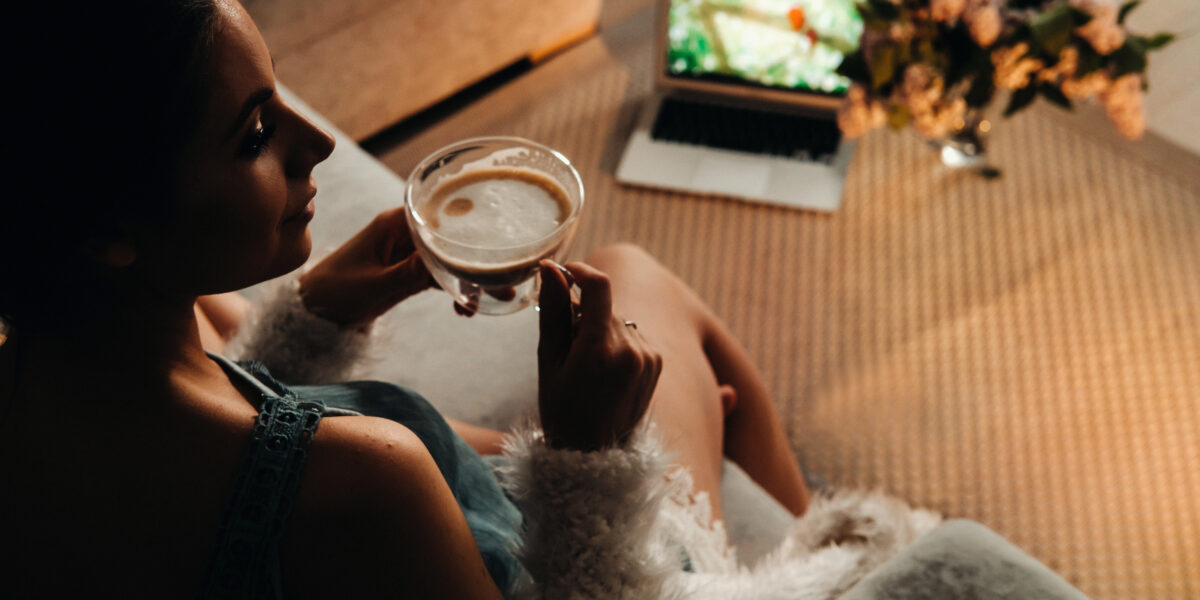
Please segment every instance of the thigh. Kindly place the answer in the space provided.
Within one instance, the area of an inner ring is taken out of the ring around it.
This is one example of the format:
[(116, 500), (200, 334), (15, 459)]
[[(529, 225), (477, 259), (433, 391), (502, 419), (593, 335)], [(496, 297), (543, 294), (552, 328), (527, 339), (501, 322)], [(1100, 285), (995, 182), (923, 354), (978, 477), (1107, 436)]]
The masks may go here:
[(715, 519), (721, 519), (720, 478), (723, 458), (724, 418), (718, 382), (705, 354), (703, 344), (704, 321), (707, 312), (693, 292), (669, 271), (635, 246), (620, 245), (606, 248), (588, 257), (587, 262), (607, 273), (612, 283), (614, 313), (635, 322), (639, 330), (663, 357), (663, 368), (651, 403), (650, 416), (658, 426), (665, 444), (674, 455), (676, 464), (689, 470), (693, 478), (696, 491), (708, 493)]
[(202, 296), (197, 299), (197, 305), (203, 312), (217, 334), (224, 340), (229, 340), (234, 336), (249, 310), (250, 304), (248, 300), (235, 291), (221, 294)]
[(226, 341), (217, 330), (201, 307), (199, 303), (194, 304), (194, 310), (201, 343), (204, 349), (210, 352), (221, 354), (223, 353), (226, 345)]

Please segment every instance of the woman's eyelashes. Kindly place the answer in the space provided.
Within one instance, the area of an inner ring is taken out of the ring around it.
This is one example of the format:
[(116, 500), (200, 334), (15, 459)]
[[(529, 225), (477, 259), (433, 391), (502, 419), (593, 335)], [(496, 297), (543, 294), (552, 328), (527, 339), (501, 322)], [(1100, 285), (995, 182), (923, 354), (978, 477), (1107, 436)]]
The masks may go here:
[(253, 158), (262, 154), (268, 146), (275, 132), (276, 128), (275, 124), (264, 125), (259, 124), (247, 138), (243, 144), (242, 152), (245, 156)]

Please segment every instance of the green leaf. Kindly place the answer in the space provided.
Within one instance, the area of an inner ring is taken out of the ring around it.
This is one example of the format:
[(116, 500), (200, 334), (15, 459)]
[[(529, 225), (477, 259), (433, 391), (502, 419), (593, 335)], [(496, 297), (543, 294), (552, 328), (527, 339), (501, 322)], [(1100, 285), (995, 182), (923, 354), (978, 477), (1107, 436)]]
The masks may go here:
[(1163, 47), (1174, 40), (1175, 38), (1174, 34), (1164, 32), (1157, 34), (1151, 38), (1143, 38), (1145, 41), (1146, 50), (1155, 50)]
[(987, 106), (991, 101), (995, 91), (995, 87), (992, 70), (990, 69), (985, 73), (980, 73), (976, 75), (964, 99), (968, 105), (973, 108), (981, 108)]
[(887, 0), (867, 0), (871, 10), (881, 18), (889, 20), (896, 20), (900, 15), (900, 8), (895, 4)]
[(896, 49), (892, 46), (882, 46), (876, 50), (875, 55), (869, 63), (871, 75), (871, 86), (873, 91), (877, 90), (892, 79), (895, 69), (895, 57)]
[(1032, 84), (1015, 91), (1011, 95), (1009, 103), (1003, 114), (1004, 117), (1009, 117), (1027, 106), (1036, 98), (1037, 88)]
[(1089, 13), (1083, 10), (1072, 7), (1069, 10), (1073, 26), (1078, 27), (1085, 25), (1094, 17)]
[(872, 16), (873, 17), (864, 17), (864, 28), (868, 30), (877, 31), (886, 31), (890, 28), (891, 22), (887, 20)]
[(901, 64), (907, 64), (913, 62), (912, 42), (907, 43), (897, 43), (896, 50), (895, 62)]
[(837, 73), (855, 82), (864, 83), (869, 82), (870, 74), (863, 53), (859, 50), (845, 57), (837, 69)]
[(887, 118), (889, 126), (894, 130), (900, 130), (907, 126), (911, 121), (911, 114), (905, 106), (894, 105), (889, 109)]
[(1014, 28), (1013, 33), (1008, 37), (1006, 45), (1014, 45), (1022, 41), (1031, 41), (1033, 36), (1029, 25), (1023, 23)]
[(1122, 5), (1119, 10), (1117, 21), (1118, 24), (1123, 24), (1129, 13), (1140, 4), (1140, 0), (1132, 0)]
[(1078, 54), (1078, 65), (1076, 70), (1075, 77), (1081, 77), (1097, 70), (1104, 66), (1104, 57), (1097, 52), (1089, 44), (1085, 43), (1077, 46)]
[(931, 40), (926, 39), (922, 39), (916, 42), (916, 62), (931, 63), (935, 61), (937, 57)]
[(1057, 86), (1044, 83), (1039, 86), (1038, 91), (1042, 97), (1055, 104), (1067, 110), (1072, 110), (1072, 105), (1070, 101)]
[(1070, 7), (1064, 4), (1041, 14), (1037, 15), (1028, 23), (1034, 40), (1048, 56), (1055, 57), (1068, 42), (1073, 28)]
[(1145, 56), (1145, 45), (1136, 38), (1131, 37), (1119, 48), (1110, 55), (1115, 67), (1113, 75), (1113, 80), (1125, 74), (1143, 72), (1148, 64)]

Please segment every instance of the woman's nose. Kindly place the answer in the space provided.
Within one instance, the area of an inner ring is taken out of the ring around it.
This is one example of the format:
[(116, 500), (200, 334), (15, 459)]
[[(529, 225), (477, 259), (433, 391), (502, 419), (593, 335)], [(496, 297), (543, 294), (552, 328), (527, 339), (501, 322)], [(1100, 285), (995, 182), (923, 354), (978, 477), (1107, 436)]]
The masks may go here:
[(314, 144), (317, 162), (321, 162), (330, 156), (336, 144), (335, 138), (330, 133), (309, 121), (309, 125), (312, 127), (315, 139)]
[(297, 130), (301, 133), (297, 136), (289, 164), (288, 175), (295, 177), (308, 177), (313, 167), (330, 156), (336, 144), (335, 138), (330, 134), (302, 115), (294, 112), (297, 120)]

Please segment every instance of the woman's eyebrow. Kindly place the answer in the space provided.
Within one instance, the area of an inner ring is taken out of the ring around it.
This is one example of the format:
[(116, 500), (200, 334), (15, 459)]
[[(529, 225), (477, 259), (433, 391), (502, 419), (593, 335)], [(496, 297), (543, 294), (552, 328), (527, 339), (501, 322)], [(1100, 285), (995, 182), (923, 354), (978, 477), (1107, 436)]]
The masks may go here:
[(252, 93), (243, 104), (243, 105), (225, 138), (227, 140), (233, 137), (241, 127), (242, 124), (258, 106), (264, 103), (273, 96), (274, 90), (270, 88), (263, 88)]

